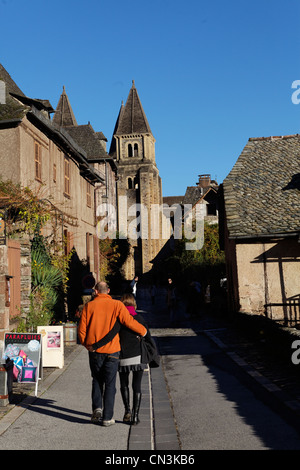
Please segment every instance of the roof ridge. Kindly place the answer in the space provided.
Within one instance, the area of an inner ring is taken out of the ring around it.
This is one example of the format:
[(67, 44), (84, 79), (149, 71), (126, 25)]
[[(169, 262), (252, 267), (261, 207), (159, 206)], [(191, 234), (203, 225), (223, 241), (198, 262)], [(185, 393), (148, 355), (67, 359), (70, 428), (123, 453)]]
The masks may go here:
[(274, 136), (264, 137), (254, 137), (247, 139), (250, 141), (269, 141), (281, 139), (286, 139), (298, 137), (300, 136), (299, 134), (293, 134), (289, 135)]
[(11, 76), (0, 62), (0, 78), (2, 78), (6, 84), (8, 93), (13, 92), (20, 95), (24, 97), (26, 96), (16, 83), (12, 78)]

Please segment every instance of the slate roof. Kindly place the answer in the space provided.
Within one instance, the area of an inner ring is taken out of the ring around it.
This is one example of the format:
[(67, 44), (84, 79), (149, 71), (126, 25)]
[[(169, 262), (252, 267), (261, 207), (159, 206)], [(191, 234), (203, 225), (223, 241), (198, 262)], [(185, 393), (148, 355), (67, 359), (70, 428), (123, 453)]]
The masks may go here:
[(26, 96), (13, 93), (10, 93), (11, 96), (15, 98), (21, 102), (26, 106), (35, 106), (38, 110), (42, 110), (46, 111), (50, 113), (54, 112), (54, 110), (49, 100), (38, 99), (34, 99), (27, 97)]
[(250, 138), (248, 142), (233, 168), (223, 182), (224, 199), (227, 224), (230, 238), (249, 238), (277, 236), (285, 236), (300, 232), (300, 136), (298, 135), (261, 138)]
[(0, 63), (0, 79), (5, 82), (5, 93), (6, 103), (0, 106), (0, 121), (4, 122), (8, 121), (19, 120), (23, 118), (29, 108), (28, 106), (22, 104), (11, 96), (10, 93), (14, 93), (20, 96), (25, 97), (24, 93), (20, 89), (13, 80), (9, 74), (4, 67)]
[(168, 206), (172, 206), (174, 204), (183, 204), (183, 202), (184, 196), (167, 196), (163, 197), (163, 203), (167, 204)]
[(0, 77), (6, 84), (6, 94), (7, 98), (9, 97), (9, 93), (14, 93), (25, 97), (25, 95), (22, 91), (13, 80), (10, 75), (2, 65), (1, 63), (0, 66)]
[(89, 163), (87, 156), (86, 151), (79, 146), (75, 139), (67, 133), (64, 128), (58, 126), (49, 119), (49, 113), (54, 111), (48, 100), (34, 99), (27, 97), (20, 89), (12, 79), (4, 67), (0, 63), (0, 79), (5, 82), (5, 92), (6, 104), (0, 104), (0, 128), (6, 128), (18, 125), (24, 117), (26, 115), (29, 120), (43, 132), (57, 143), (72, 152), (72, 156), (77, 160), (80, 170), (83, 173), (92, 181), (104, 181), (102, 177), (97, 173)]
[(140, 100), (138, 94), (134, 81), (133, 82), (126, 103), (119, 115), (118, 120), (118, 125), (115, 131), (115, 135), (134, 134), (139, 134), (143, 133), (152, 134), (150, 127), (145, 114)]
[(60, 127), (62, 127), (77, 126), (77, 122), (71, 106), (67, 95), (65, 89), (64, 85), (63, 87), (63, 91), (61, 95), (53, 117), (52, 122), (56, 125)]
[(59, 128), (64, 130), (72, 139), (84, 152), (89, 163), (94, 163), (100, 160), (107, 159), (115, 168), (115, 163), (112, 158), (107, 153), (104, 146), (101, 143), (101, 141), (108, 141), (102, 132), (95, 132), (90, 123), (86, 125), (78, 125), (76, 120), (68, 97), (64, 86), (60, 98), (52, 120), (52, 123)]
[(110, 155), (114, 156), (116, 152), (116, 142), (114, 136), (117, 135), (145, 134), (152, 134), (147, 118), (142, 106), (134, 81), (133, 81), (125, 106), (122, 101), (122, 103), (116, 123), (114, 130), (110, 148), (109, 153)]
[(88, 161), (93, 161), (104, 158), (109, 158), (105, 150), (101, 144), (100, 140), (93, 128), (90, 124), (86, 124), (88, 125), (83, 125), (68, 127), (65, 130), (78, 144), (86, 153)]

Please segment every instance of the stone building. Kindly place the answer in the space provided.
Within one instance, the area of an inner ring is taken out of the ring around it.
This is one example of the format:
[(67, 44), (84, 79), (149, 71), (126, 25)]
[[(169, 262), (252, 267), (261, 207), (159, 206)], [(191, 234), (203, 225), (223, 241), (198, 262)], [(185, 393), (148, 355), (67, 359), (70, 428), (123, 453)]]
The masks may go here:
[[(95, 181), (94, 192), (94, 202), (96, 214), (96, 220), (101, 217), (102, 212), (107, 210), (107, 218), (117, 217), (117, 193), (116, 189), (117, 173), (117, 166), (116, 162), (107, 152), (106, 146), (107, 140), (103, 133), (95, 131), (90, 123), (83, 125), (78, 125), (69, 100), (64, 87), (52, 120), (53, 124), (62, 128), (66, 131), (76, 143), (85, 153), (88, 163), (101, 178), (99, 181)], [(100, 235), (97, 230), (97, 238)]]
[[(218, 223), (218, 198), (217, 194), (218, 190), (218, 185), (216, 181), (211, 179), (211, 174), (202, 174), (198, 176), (198, 181), (195, 186), (188, 186), (185, 194), (183, 198), (183, 204), (191, 206), (194, 211), (197, 205), (200, 209), (200, 217), (203, 218), (204, 222), (208, 224), (214, 224)], [(185, 215), (188, 216), (188, 211)]]
[(118, 167), (118, 179), (117, 184), (119, 217), (118, 226), (121, 236), (128, 236), (130, 243), (130, 254), (125, 264), (124, 272), (127, 279), (131, 279), (136, 275), (144, 274), (150, 271), (152, 267), (152, 261), (163, 246), (162, 223), (162, 211), (155, 212), (160, 206), (162, 209), (162, 195), (161, 180), (155, 158), (155, 139), (152, 133), (137, 91), (134, 80), (125, 105), (122, 103), (115, 127), (109, 152), (110, 156), (116, 160)]
[[(0, 149), (1, 179), (29, 187), (51, 210), (53, 216), (44, 228), (43, 235), (55, 238), (60, 243), (67, 239), (66, 251), (74, 247), (79, 260), (89, 260), (90, 270), (97, 276), (99, 257), (96, 240), (95, 226), (95, 200), (94, 195), (96, 185), (105, 185), (105, 179), (89, 161), (85, 152), (64, 128), (52, 122), (50, 117), (54, 110), (48, 100), (34, 99), (27, 97), (16, 84), (2, 65), (0, 65)], [(0, 271), (0, 336), (9, 329), (14, 317), (25, 307), (20, 295), (22, 286), (22, 292), (30, 291), (30, 261), (27, 250), (22, 248), (25, 242), (21, 240), (17, 242), (20, 248), (9, 246), (13, 243), (7, 239), (7, 243), (0, 247), (2, 264)], [(12, 275), (13, 270), (21, 272), (21, 276)], [(27, 279), (27, 288), (23, 283)], [(11, 251), (12, 257), (6, 252)], [(21, 269), (14, 269), (17, 265)]]
[[(78, 263), (86, 262), (90, 273), (98, 280), (100, 260), (98, 222), (103, 215), (100, 208), (107, 208), (109, 220), (116, 219), (116, 228), (130, 238), (133, 232), (140, 235), (130, 239), (130, 256), (126, 262), (124, 272), (127, 279), (131, 279), (135, 274), (148, 273), (152, 267), (152, 261), (165, 243), (162, 236), (162, 198), (161, 181), (155, 160), (155, 141), (133, 82), (125, 107), (121, 107), (112, 140), (109, 154), (106, 149), (107, 139), (101, 132), (96, 132), (90, 124), (78, 125), (64, 87), (55, 110), (47, 100), (31, 98), (25, 95), (2, 65), (0, 65), (0, 147), (1, 179), (30, 187), (51, 210), (52, 218), (43, 229), (43, 235), (62, 244), (67, 253), (73, 248)], [(0, 341), (4, 332), (12, 328), (16, 316), (27, 309), (31, 283), (30, 235), (19, 240), (7, 240), (0, 248)], [(132, 232), (130, 223), (138, 220)], [(2, 223), (0, 214), (0, 245)], [(81, 283), (76, 292), (80, 296)], [(152, 212), (156, 204), (155, 218)]]
[(220, 216), (223, 245), (226, 257), (229, 307), (232, 312), (245, 312), (251, 314), (265, 315), (269, 318), (291, 324), (299, 321), (300, 283), (299, 269), (300, 265), (300, 187), (299, 180), (300, 135), (263, 138), (250, 138), (233, 168), (222, 184), (220, 190), (223, 205)]

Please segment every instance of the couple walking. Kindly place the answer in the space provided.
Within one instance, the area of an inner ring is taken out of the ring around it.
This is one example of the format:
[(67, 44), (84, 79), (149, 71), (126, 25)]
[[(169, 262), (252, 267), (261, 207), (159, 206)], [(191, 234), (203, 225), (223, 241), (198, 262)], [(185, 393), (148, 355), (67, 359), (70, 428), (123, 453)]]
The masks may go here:
[[(104, 282), (98, 282), (95, 287), (96, 297), (84, 306), (78, 328), (78, 335), (80, 342), (89, 350), (89, 362), (92, 378), (92, 422), (100, 423), (104, 426), (109, 426), (115, 423), (113, 417), (116, 387), (116, 377), (119, 370), (121, 394), (125, 409), (123, 421), (129, 424), (138, 424), (139, 420), (138, 416), (141, 399), (141, 384), (143, 372), (147, 365), (141, 362), (141, 337), (145, 337), (150, 334), (141, 316), (135, 312), (136, 306), (133, 294), (127, 294), (122, 298), (122, 302), (114, 299), (109, 294), (109, 286)], [(133, 390), (133, 405), (132, 412), (130, 407), (129, 376), (130, 370), (133, 372), (132, 386)]]

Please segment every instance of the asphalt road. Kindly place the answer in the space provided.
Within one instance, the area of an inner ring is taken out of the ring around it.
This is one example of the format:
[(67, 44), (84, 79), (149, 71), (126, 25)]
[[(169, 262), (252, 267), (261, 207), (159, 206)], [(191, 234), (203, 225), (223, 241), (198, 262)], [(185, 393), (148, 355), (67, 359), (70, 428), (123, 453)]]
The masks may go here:
[(182, 450), (300, 450), (300, 437), (298, 420), (286, 410), (276, 398), (263, 387), (211, 340), (206, 333), (225, 326), (218, 318), (207, 318), (193, 323), (186, 318), (184, 305), (179, 306), (179, 323), (177, 328), (168, 328), (169, 320), (165, 305), (165, 296), (161, 292), (156, 301), (155, 305), (151, 307), (149, 295), (145, 291), (140, 298), (139, 305), (152, 328), (152, 334), (156, 337), (162, 359), (162, 366), (178, 436), (179, 443)]
[(163, 359), (164, 372), (171, 401), (181, 447), (185, 450), (300, 450), (300, 436), (298, 432), (285, 418), (272, 402), (272, 398), (258, 387), (240, 368), (203, 334), (194, 336), (192, 331), (185, 330), (182, 335), (160, 336), (159, 341), (160, 349)]

